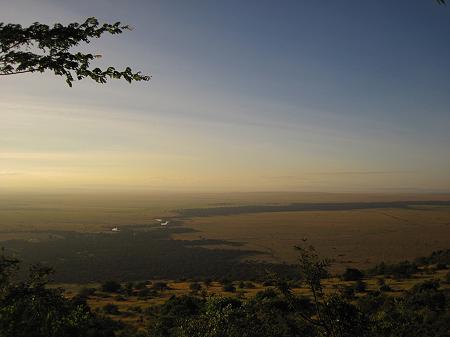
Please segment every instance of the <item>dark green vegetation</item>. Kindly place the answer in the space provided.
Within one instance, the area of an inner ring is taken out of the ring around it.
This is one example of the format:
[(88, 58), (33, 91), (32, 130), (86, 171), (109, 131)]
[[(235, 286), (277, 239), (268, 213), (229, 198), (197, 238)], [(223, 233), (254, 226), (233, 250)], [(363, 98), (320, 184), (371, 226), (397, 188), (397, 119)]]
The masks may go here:
[(36, 266), (30, 269), (28, 277), (22, 281), (16, 281), (18, 265), (18, 260), (6, 257), (3, 254), (0, 258), (0, 337), (67, 337), (71, 336), (102, 337), (115, 336), (114, 331), (122, 328), (122, 324), (113, 321), (105, 317), (100, 317), (92, 313), (84, 301), (69, 300), (63, 296), (63, 289), (47, 289), (47, 278), (50, 272), (48, 268)]
[[(380, 279), (380, 290), (370, 291), (358, 285), (362, 280), (356, 281), (353, 291), (349, 292), (347, 284), (340, 284), (331, 292), (326, 290), (323, 281), (329, 277), (329, 262), (319, 257), (312, 247), (298, 247), (299, 261), (297, 267), (302, 284), (309, 291), (298, 295), (291, 289), (290, 283), (275, 275), (267, 275), (268, 282), (272, 285), (249, 299), (234, 297), (210, 296), (199, 283), (191, 283), (191, 295), (174, 296), (161, 304), (144, 308), (131, 306), (128, 312), (121, 311), (115, 303), (107, 303), (99, 310), (91, 311), (85, 300), (94, 293), (96, 289), (84, 289), (72, 299), (65, 298), (61, 289), (48, 289), (47, 284), (48, 268), (33, 267), (29, 276), (22, 282), (14, 278), (18, 265), (17, 260), (2, 256), (0, 260), (0, 336), (59, 336), (76, 337), (80, 336), (201, 337), (287, 337), (291, 336), (316, 337), (425, 337), (444, 337), (450, 334), (450, 298), (449, 288), (432, 279), (419, 283), (397, 296), (392, 296), (387, 288), (382, 289), (385, 282)], [(154, 292), (165, 291), (164, 284), (120, 284), (109, 280), (102, 285), (102, 290), (113, 290), (118, 301), (124, 301), (128, 290), (145, 289)], [(446, 270), (449, 266), (449, 251), (440, 251), (425, 259), (438, 259)], [(125, 320), (131, 315), (145, 316), (145, 323), (138, 327), (127, 325)], [(360, 277), (359, 273), (354, 270), (346, 274)], [(232, 286), (231, 280), (224, 280), (224, 286)], [(435, 265), (428, 267), (437, 269)]]
[(90, 63), (96, 58), (101, 56), (88, 53), (75, 52), (71, 50), (82, 42), (89, 43), (92, 39), (101, 37), (105, 33), (114, 34), (120, 34), (131, 27), (117, 23), (100, 25), (96, 18), (89, 18), (83, 23), (74, 23), (63, 25), (58, 23), (51, 27), (37, 22), (28, 27), (23, 27), (18, 24), (8, 24), (0, 23), (0, 76), (19, 74), (24, 73), (43, 72), (47, 70), (53, 71), (55, 75), (64, 76), (68, 85), (72, 86), (72, 81), (88, 78), (100, 83), (106, 83), (108, 78), (115, 79), (124, 78), (127, 82), (138, 81), (148, 81), (151, 77), (143, 75), (139, 72), (135, 73), (128, 66), (124, 71), (119, 71), (110, 66), (105, 70), (98, 68), (91, 69)]
[(44, 263), (56, 269), (55, 280), (59, 282), (81, 283), (85, 282), (113, 280), (122, 281), (131, 281), (149, 279), (213, 278), (218, 279), (229, 277), (236, 279), (260, 279), (268, 269), (288, 277), (294, 277), (295, 271), (292, 266), (281, 264), (274, 264), (259, 262), (239, 262), (240, 258), (256, 254), (259, 252), (234, 249), (207, 249), (206, 247), (219, 244), (235, 246), (237, 244), (219, 240), (206, 240), (186, 241), (170, 239), (170, 235), (189, 230), (185, 228), (175, 227), (171, 228), (152, 228), (148, 230), (126, 230), (116, 233), (95, 233), (53, 232), (47, 240), (40, 241), (10, 240), (2, 243), (8, 252), (18, 256), (28, 264)]
[(204, 299), (188, 296), (173, 298), (158, 309), (154, 323), (150, 328), (150, 336), (253, 336), (257, 337), (298, 336), (393, 336), (448, 336), (450, 325), (448, 312), (446, 308), (449, 297), (435, 283), (426, 283), (418, 286), (399, 298), (393, 299), (381, 293), (369, 294), (351, 302), (339, 294), (324, 296), (320, 295), (317, 302), (305, 297), (294, 297), (285, 292), (289, 289), (271, 289), (258, 293), (254, 298), (245, 301), (231, 298), (214, 298)]
[(357, 281), (362, 279), (364, 275), (361, 271), (355, 268), (347, 268), (344, 273), (343, 272), (342, 279), (345, 281)]
[(286, 282), (278, 280), (273, 289), (268, 289), (249, 301), (240, 301), (219, 299), (207, 300), (203, 311), (196, 317), (191, 317), (173, 329), (170, 335), (177, 336), (340, 336), (446, 336), (450, 328), (448, 309), (448, 295), (439, 290), (439, 284), (433, 281), (420, 284), (400, 298), (392, 299), (377, 291), (350, 302), (339, 292), (326, 295), (321, 281), (328, 276), (327, 268), (328, 262), (318, 257), (312, 248), (299, 248), (300, 255), (299, 266), (301, 278), (310, 290), (310, 298), (294, 296)]
[(227, 215), (249, 214), (253, 213), (272, 212), (285, 212), (308, 211), (324, 211), (374, 209), (390, 208), (393, 209), (405, 209), (423, 206), (450, 206), (450, 201), (392, 201), (390, 202), (355, 202), (333, 203), (293, 203), (286, 205), (257, 205), (235, 206), (219, 207), (201, 208), (183, 209), (179, 211), (180, 216), (188, 218), (191, 217), (201, 217)]

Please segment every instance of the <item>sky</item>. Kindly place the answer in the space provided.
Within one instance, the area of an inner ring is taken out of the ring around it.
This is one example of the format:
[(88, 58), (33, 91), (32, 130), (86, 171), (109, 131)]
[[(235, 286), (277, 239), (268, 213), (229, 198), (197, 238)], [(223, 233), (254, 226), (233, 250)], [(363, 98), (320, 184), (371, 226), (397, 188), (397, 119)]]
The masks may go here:
[(28, 74), (0, 77), (0, 191), (122, 191), (298, 191), (347, 192), (450, 192), (450, 7), (439, 6), (432, 0), (382, 0), (212, 1), (20, 0), (0, 0), (1, 21), (27, 25), (36, 21), (46, 24), (80, 22), (93, 15), (103, 22), (121, 21), (135, 28), (120, 35), (104, 37), (80, 48), (102, 56), (98, 65), (130, 66), (152, 76), (152, 81), (129, 84), (117, 80), (101, 86), (89, 80), (78, 81), (70, 89), (62, 78), (49, 74)]

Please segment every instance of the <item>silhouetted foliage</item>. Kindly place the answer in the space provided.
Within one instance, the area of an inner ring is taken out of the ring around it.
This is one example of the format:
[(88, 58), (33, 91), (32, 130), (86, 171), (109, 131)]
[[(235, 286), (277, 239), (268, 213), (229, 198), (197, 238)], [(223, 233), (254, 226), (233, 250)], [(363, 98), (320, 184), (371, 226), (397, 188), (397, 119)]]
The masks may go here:
[(232, 293), (236, 291), (236, 289), (232, 282), (227, 282), (229, 283), (224, 283), (222, 287), (223, 289), (223, 291), (228, 292), (232, 292)]
[(417, 258), (415, 261), (416, 264), (421, 265), (430, 265), (434, 264), (444, 266), (446, 266), (450, 264), (450, 249), (446, 250), (440, 250), (432, 252), (429, 256)]
[(103, 309), (104, 313), (112, 315), (119, 315), (120, 313), (118, 306), (114, 304), (110, 303), (109, 303), (105, 305), (104, 304)]
[(137, 296), (141, 298), (147, 298), (152, 297), (157, 295), (157, 291), (149, 288), (143, 288), (138, 291)]
[(110, 280), (105, 282), (101, 285), (101, 290), (105, 292), (109, 292), (113, 293), (120, 292), (122, 288), (121, 284), (115, 281)]
[(0, 336), (5, 337), (95, 337), (114, 337), (114, 331), (119, 325), (94, 315), (84, 301), (78, 299), (70, 300), (63, 296), (63, 290), (59, 288), (48, 288), (47, 284), (51, 269), (43, 266), (33, 266), (25, 280), (17, 281), (17, 273), (19, 264), (18, 260), (7, 257), (3, 253), (0, 257)]
[(152, 285), (152, 289), (160, 291), (162, 291), (170, 289), (170, 287), (166, 284), (168, 283), (164, 282), (160, 281), (162, 282), (156, 282)]
[(355, 284), (354, 288), (356, 292), (362, 292), (366, 291), (367, 287), (366, 283), (365, 282), (361, 280), (357, 280), (355, 283)]
[[(352, 287), (340, 286), (341, 291), (325, 291), (322, 281), (329, 276), (328, 270), (329, 262), (318, 255), (313, 247), (298, 246), (299, 258), (298, 268), (302, 282), (309, 290), (309, 295), (296, 295), (290, 288), (290, 282), (271, 274), (269, 278), (273, 286), (248, 299), (241, 299), (217, 296), (197, 295), (173, 296), (162, 305), (150, 307), (144, 311), (149, 324), (147, 334), (134, 328), (99, 317), (90, 311), (83, 296), (77, 296), (70, 300), (64, 297), (61, 289), (46, 288), (50, 268), (32, 267), (29, 277), (24, 281), (16, 281), (18, 261), (4, 256), (0, 260), (0, 337), (50, 336), (75, 337), (82, 336), (133, 337), (236, 337), (240, 336), (257, 337), (410, 337), (447, 337), (450, 330), (449, 292), (441, 287), (439, 281), (431, 280), (420, 283), (398, 296), (387, 296), (381, 291), (367, 291), (355, 297)], [(121, 312), (116, 304), (109, 303), (99, 310), (105, 314), (116, 316), (143, 315), (142, 310), (132, 309)], [(166, 282), (155, 282), (152, 286), (159, 290), (168, 288)], [(381, 288), (386, 285), (384, 279), (379, 279), (378, 284)], [(157, 292), (145, 286), (140, 291)], [(91, 290), (87, 289), (79, 293), (89, 296)], [(224, 281), (224, 286), (233, 286), (229, 279)], [(191, 289), (197, 289), (197, 282), (192, 282)], [(356, 284), (364, 284), (363, 280), (357, 280)], [(123, 289), (132, 289), (131, 284)], [(115, 300), (120, 300), (121, 295), (117, 295)]]
[(349, 285), (347, 285), (342, 287), (341, 292), (343, 297), (349, 300), (352, 300), (355, 296), (355, 288)]
[[(295, 295), (291, 290), (288, 282), (272, 277), (272, 287), (258, 293), (253, 298), (246, 300), (233, 298), (213, 297), (202, 299), (193, 296), (183, 297), (181, 303), (174, 297), (160, 308), (150, 328), (151, 336), (184, 337), (232, 337), (236, 336), (263, 337), (269, 336), (336, 337), (447, 337), (450, 327), (450, 316), (448, 310), (448, 292), (441, 289), (437, 281), (422, 282), (398, 297), (385, 296), (382, 292), (372, 291), (355, 298), (352, 287), (342, 288), (341, 292), (330, 293), (323, 290), (322, 279), (328, 277), (328, 260), (320, 258), (313, 247), (297, 247), (300, 255), (298, 267), (304, 284), (308, 286), (311, 296), (307, 298)], [(166, 305), (173, 309), (173, 303), (178, 303), (176, 311), (166, 309)], [(378, 285), (387, 286), (382, 279)], [(196, 303), (189, 306), (187, 311), (185, 306), (190, 303)], [(362, 280), (355, 281), (364, 285)]]
[(90, 43), (92, 39), (99, 38), (106, 33), (114, 35), (123, 33), (124, 30), (130, 30), (129, 26), (117, 22), (113, 24), (100, 24), (96, 18), (92, 17), (81, 23), (71, 23), (67, 25), (57, 23), (52, 27), (36, 22), (28, 27), (23, 27), (19, 24), (10, 24), (0, 23), (0, 76), (38, 72), (42, 73), (47, 70), (53, 71), (54, 75), (65, 76), (67, 85), (72, 86), (73, 81), (89, 78), (99, 83), (106, 83), (108, 78), (115, 79), (124, 78), (127, 82), (138, 81), (149, 81), (151, 76), (143, 75), (139, 72), (134, 73), (128, 66), (125, 70), (119, 71), (111, 66), (104, 70), (97, 68), (91, 69), (91, 61), (101, 56), (79, 51), (75, 53), (72, 49), (82, 43)]
[(355, 268), (346, 268), (345, 272), (343, 273), (342, 278), (345, 281), (354, 281), (361, 280), (364, 276), (364, 274), (359, 270)]
[(383, 292), (387, 292), (392, 291), (391, 287), (390, 286), (386, 284), (382, 284), (381, 286), (380, 284), (379, 290)]
[(197, 282), (192, 282), (191, 284), (190, 282), (189, 289), (193, 292), (197, 292), (201, 290), (202, 288), (201, 284)]
[(203, 280), (203, 283), (206, 288), (210, 287), (212, 283), (212, 280), (209, 278), (207, 278)]
[(407, 278), (409, 277), (418, 271), (418, 267), (416, 263), (412, 263), (409, 261), (405, 261), (401, 262), (392, 264), (388, 264), (383, 262), (368, 270), (367, 273), (370, 275), (378, 275), (391, 276), (397, 278)]

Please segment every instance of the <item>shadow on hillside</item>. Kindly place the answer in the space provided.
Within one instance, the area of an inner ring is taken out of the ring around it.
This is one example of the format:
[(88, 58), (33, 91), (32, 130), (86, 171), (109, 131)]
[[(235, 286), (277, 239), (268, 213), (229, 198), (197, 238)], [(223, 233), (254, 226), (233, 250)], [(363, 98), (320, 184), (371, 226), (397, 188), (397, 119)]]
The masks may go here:
[(0, 244), (8, 251), (15, 254), (27, 264), (40, 262), (52, 266), (56, 271), (53, 279), (58, 282), (92, 282), (112, 279), (120, 281), (154, 279), (213, 278), (257, 279), (264, 276), (266, 269), (273, 269), (281, 273), (294, 273), (292, 266), (252, 262), (240, 262), (245, 258), (262, 252), (237, 249), (217, 249), (207, 248), (211, 245), (228, 245), (237, 246), (241, 244), (222, 240), (209, 240), (205, 239), (190, 241), (170, 239), (172, 234), (192, 231), (191, 229), (182, 227), (158, 228), (146, 231), (126, 230), (115, 233), (86, 233), (55, 231), (48, 232), (49, 236), (47, 240), (36, 241), (24, 240), (9, 240)]

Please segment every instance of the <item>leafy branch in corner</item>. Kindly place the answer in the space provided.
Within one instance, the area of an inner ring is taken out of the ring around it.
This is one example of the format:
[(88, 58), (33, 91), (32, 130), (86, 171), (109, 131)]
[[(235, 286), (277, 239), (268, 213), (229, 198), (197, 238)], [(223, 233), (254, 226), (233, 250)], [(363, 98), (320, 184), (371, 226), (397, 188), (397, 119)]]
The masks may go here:
[(23, 27), (19, 24), (8, 24), (0, 23), (0, 76), (38, 72), (42, 73), (47, 70), (53, 71), (55, 75), (64, 76), (68, 85), (71, 87), (74, 80), (80, 80), (84, 78), (90, 78), (99, 83), (106, 83), (108, 79), (124, 79), (129, 82), (136, 81), (149, 81), (151, 76), (141, 74), (141, 72), (134, 72), (128, 67), (120, 71), (111, 66), (104, 70), (97, 67), (92, 70), (91, 61), (102, 56), (89, 53), (74, 52), (70, 49), (82, 43), (90, 43), (92, 39), (99, 38), (105, 33), (115, 35), (131, 29), (128, 25), (123, 25), (119, 22), (112, 24), (100, 24), (96, 18), (90, 17), (83, 23), (71, 23), (67, 25), (56, 23), (52, 27), (36, 22), (28, 27)]

